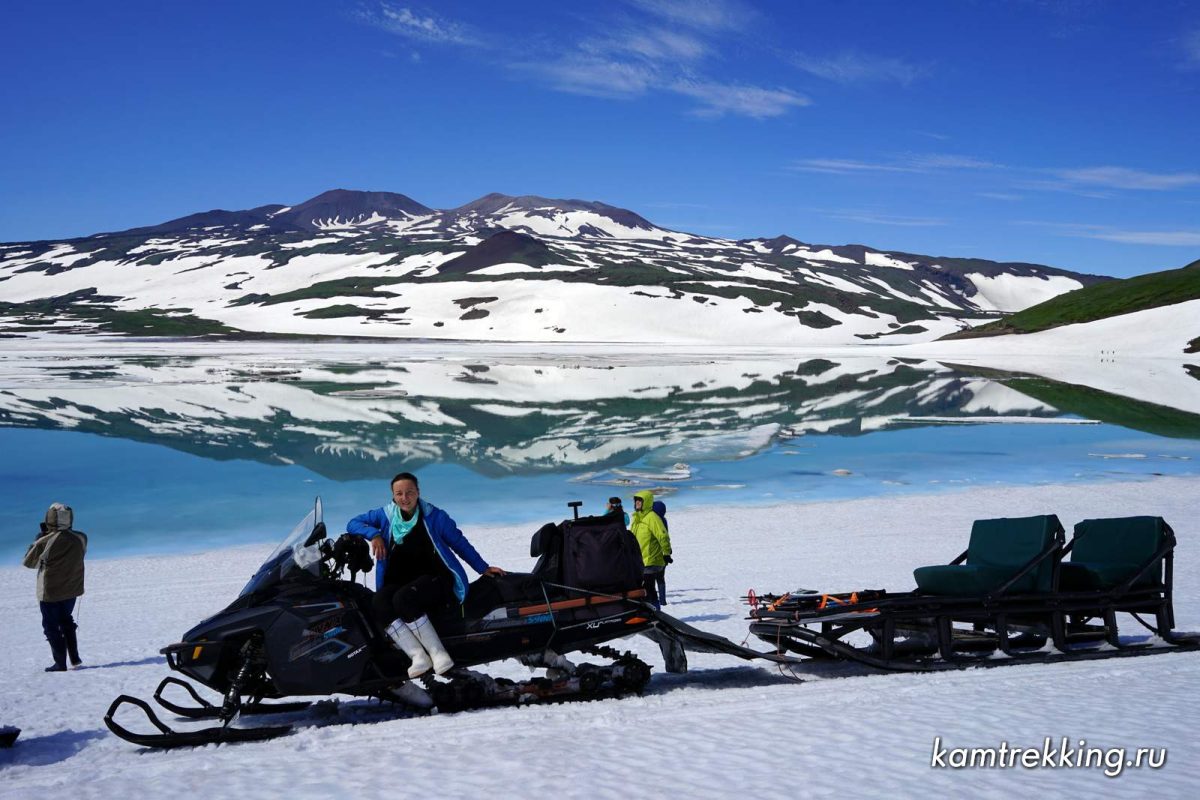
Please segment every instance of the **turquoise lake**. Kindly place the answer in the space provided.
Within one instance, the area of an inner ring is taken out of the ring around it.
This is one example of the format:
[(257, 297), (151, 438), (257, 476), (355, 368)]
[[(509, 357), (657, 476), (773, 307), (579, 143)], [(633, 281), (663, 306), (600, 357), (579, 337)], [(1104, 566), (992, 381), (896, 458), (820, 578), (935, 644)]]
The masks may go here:
[(606, 497), (651, 488), (673, 509), (706, 506), (723, 520), (729, 507), (939, 491), (949, 503), (962, 487), (1150, 479), (1158, 475), (1200, 475), (1200, 415), (1041, 378), (895, 358), (657, 357), (409, 355), (382, 348), (352, 359), (308, 350), (293, 358), (215, 355), (66, 356), (27, 362), (9, 355), (0, 382), (0, 562), (17, 563), (51, 501), (73, 506), (78, 528), (90, 534), (92, 557), (196, 551), (233, 544), (278, 541), (321, 495), (332, 532), (353, 515), (388, 501), (388, 478), (405, 469), (419, 474), (423, 497), (449, 511), (463, 527), (496, 523), (540, 523), (569, 516), (567, 501), (581, 500), (583, 513), (601, 513)]

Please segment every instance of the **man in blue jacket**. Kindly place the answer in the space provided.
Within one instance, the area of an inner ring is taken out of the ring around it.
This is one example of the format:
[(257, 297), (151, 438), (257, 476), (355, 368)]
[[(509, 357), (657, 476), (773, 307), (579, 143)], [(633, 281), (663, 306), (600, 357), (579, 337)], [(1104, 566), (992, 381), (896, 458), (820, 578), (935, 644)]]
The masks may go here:
[(486, 563), (446, 512), (421, 499), (416, 475), (403, 471), (391, 480), (392, 503), (357, 516), (348, 523), (346, 532), (368, 538), (376, 564), (376, 590), (374, 608), (377, 618), (397, 647), (410, 658), (409, 678), (417, 678), (431, 668), (439, 675), (452, 668), (454, 662), (445, 650), (427, 614), (455, 601), (463, 603), (467, 589), (467, 575), (455, 554), (464, 559), (476, 572), (486, 575), (505, 575), (504, 570)]

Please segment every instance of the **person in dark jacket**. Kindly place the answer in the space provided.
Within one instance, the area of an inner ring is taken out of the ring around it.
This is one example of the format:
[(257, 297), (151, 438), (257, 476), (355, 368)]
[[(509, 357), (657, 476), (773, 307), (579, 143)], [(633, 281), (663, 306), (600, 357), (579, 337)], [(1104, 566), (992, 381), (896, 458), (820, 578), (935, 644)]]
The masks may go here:
[[(664, 564), (661, 571), (656, 576), (659, 605), (667, 605), (666, 594), (665, 571), (667, 566), (673, 562), (672, 555), (669, 553), (664, 555)], [(669, 524), (666, 514), (666, 507), (664, 502), (660, 500), (655, 500), (652, 506), (652, 510), (657, 513), (662, 521), (664, 528), (669, 534)]]
[(409, 678), (417, 678), (432, 668), (439, 675), (453, 667), (453, 662), (429, 620), (428, 614), (453, 602), (463, 603), (467, 590), (467, 575), (454, 554), (464, 559), (477, 573), (494, 576), (506, 574), (504, 570), (487, 564), (458, 528), (453, 519), (445, 512), (420, 498), (418, 481), (415, 475), (404, 471), (391, 479), (392, 501), (388, 505), (357, 516), (348, 523), (346, 532), (368, 538), (376, 564), (376, 589), (374, 609), (378, 621), (398, 648), (410, 657)]
[(624, 510), (622, 501), (620, 497), (614, 496), (609, 498), (606, 508), (606, 515), (617, 515), (623, 517), (624, 525), (628, 530), (630, 523), (630, 514)]
[(73, 513), (72, 508), (56, 502), (50, 506), (40, 527), (40, 532), (27, 550), (23, 562), (26, 567), (38, 569), (36, 594), (40, 607), (44, 634), (51, 647), (54, 663), (46, 668), (47, 672), (66, 671), (68, 657), (73, 668), (82, 664), (78, 649), (77, 625), (72, 615), (77, 598), (84, 594), (84, 559), (88, 542), (86, 534), (72, 529)]

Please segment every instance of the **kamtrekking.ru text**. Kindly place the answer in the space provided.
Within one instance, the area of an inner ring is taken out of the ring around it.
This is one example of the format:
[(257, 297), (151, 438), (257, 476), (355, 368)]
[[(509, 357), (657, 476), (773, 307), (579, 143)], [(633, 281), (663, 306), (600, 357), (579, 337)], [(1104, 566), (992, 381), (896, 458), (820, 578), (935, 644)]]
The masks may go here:
[(946, 748), (940, 736), (934, 738), (931, 762), (931, 768), (954, 769), (977, 768), (1072, 769), (1083, 768), (1103, 769), (1104, 776), (1116, 778), (1127, 768), (1161, 769), (1167, 762), (1167, 748), (1130, 748), (1118, 747), (1108, 748), (1088, 747), (1084, 739), (1073, 746), (1067, 736), (1056, 743), (1052, 737), (1046, 737), (1041, 747), (1016, 747), (1002, 741), (998, 747), (958, 748)]

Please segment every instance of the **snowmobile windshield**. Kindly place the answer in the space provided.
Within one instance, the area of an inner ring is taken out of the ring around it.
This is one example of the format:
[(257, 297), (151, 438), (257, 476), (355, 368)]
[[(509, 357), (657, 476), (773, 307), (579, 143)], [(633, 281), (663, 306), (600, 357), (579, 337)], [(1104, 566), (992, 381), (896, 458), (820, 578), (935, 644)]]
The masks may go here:
[(322, 522), (322, 504), (319, 497), (315, 500), (313, 509), (295, 526), (291, 532), (267, 558), (239, 594), (239, 597), (262, 590), (282, 580), (295, 570), (302, 570), (314, 575), (320, 575), (320, 556), (316, 544), (305, 547), (313, 533)]

